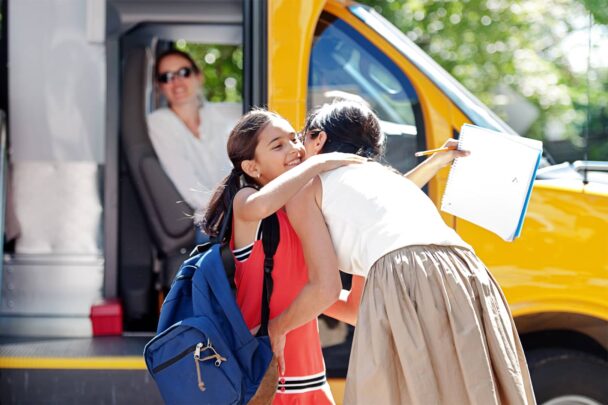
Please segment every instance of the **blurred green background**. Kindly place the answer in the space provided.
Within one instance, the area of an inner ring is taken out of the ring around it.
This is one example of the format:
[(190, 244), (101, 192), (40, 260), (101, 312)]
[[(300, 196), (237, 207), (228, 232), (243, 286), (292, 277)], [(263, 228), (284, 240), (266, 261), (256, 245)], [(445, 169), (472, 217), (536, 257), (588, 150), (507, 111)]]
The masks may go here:
[[(521, 135), (543, 140), (546, 148), (557, 162), (583, 159), (587, 132), (589, 141), (588, 160), (608, 160), (608, 0), (601, 0), (359, 0), (372, 7), (406, 34), (468, 89), (505, 120)], [(242, 48), (233, 46), (205, 46), (179, 41), (178, 48), (191, 52), (202, 67), (206, 80), (205, 91), (209, 101), (242, 101)]]
[(585, 132), (589, 128), (589, 160), (608, 160), (608, 0), (473, 0), (453, 1), (431, 0), (359, 0), (371, 6), (405, 33), (468, 89), (505, 120), (521, 135), (543, 140), (546, 148), (558, 162), (566, 160), (571, 161), (584, 158)]
[(243, 51), (242, 46), (226, 45), (205, 45), (187, 42), (182, 39), (175, 44), (177, 48), (190, 54), (201, 69), (205, 80), (204, 86), (205, 98), (212, 102), (220, 102), (224, 101), (233, 102), (242, 102), (243, 60)]

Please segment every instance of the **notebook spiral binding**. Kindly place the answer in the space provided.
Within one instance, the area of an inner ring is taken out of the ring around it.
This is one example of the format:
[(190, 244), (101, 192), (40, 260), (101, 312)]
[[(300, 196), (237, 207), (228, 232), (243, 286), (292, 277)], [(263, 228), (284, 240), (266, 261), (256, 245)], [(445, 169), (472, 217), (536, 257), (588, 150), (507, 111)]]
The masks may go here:
[[(458, 161), (462, 158), (458, 157), (453, 161), (449, 172), (441, 202), (441, 208), (443, 209), (451, 206), (451, 203), (447, 202), (448, 198), (448, 190), (451, 178), (452, 178), (454, 170), (459, 162)], [(464, 142), (464, 138), (461, 133), (458, 144), (457, 149), (460, 150), (465, 149), (463, 148)]]

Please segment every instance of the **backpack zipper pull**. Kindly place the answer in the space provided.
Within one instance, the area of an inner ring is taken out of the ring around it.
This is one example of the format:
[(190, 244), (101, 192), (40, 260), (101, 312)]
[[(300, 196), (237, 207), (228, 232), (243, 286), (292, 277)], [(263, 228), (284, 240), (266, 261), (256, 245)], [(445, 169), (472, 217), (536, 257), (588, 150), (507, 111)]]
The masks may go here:
[(200, 358), (200, 353), (202, 346), (203, 348), (203, 343), (198, 343), (195, 349), (194, 358), (196, 370), (197, 374), (198, 386), (201, 391), (205, 391), (206, 389), (204, 382), (201, 375), (199, 360)]
[(215, 363), (216, 367), (220, 367), (221, 363), (227, 361), (227, 359), (219, 354), (212, 345), (212, 344), (209, 338), (205, 347), (201, 347), (201, 350), (205, 351), (206, 350), (210, 350), (214, 353), (201, 359), (200, 356), (200, 351), (199, 354), (199, 360), (202, 361), (212, 360), (215, 359)]
[(196, 360), (200, 359), (200, 352), (203, 345), (202, 343), (198, 343), (196, 346), (195, 350), (194, 357)]

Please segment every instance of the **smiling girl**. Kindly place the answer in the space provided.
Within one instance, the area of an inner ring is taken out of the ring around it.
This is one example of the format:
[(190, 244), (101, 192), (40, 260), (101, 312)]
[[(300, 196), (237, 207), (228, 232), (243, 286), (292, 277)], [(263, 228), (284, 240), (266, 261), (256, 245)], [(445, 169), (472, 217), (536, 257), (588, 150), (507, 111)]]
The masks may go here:
[[(323, 309), (335, 302), (341, 289), (335, 254), (322, 252), (332, 243), (327, 232), (315, 235), (316, 247), (321, 254), (314, 259), (307, 256), (308, 266), (297, 234), (290, 224), (283, 206), (306, 183), (320, 173), (350, 163), (363, 162), (361, 157), (337, 153), (312, 158), (303, 163), (304, 149), (290, 124), (276, 114), (263, 110), (255, 110), (243, 116), (232, 131), (227, 144), (228, 154), (234, 168), (216, 190), (211, 200), (203, 222), (204, 229), (211, 236), (217, 235), (229, 203), (233, 203), (233, 229), (231, 243), (236, 263), (235, 280), (237, 289), (236, 298), (248, 328), (255, 334), (260, 324), (260, 314), (263, 279), (263, 267), (264, 255), (260, 232), (260, 220), (276, 212), (280, 230), (280, 240), (274, 259), (273, 283), (274, 287), (270, 302), (270, 319), (275, 317), (291, 304), (301, 291), (306, 291), (315, 297), (316, 304)], [(325, 369), (316, 319), (312, 319), (287, 334), (283, 358), (279, 359), (282, 373), (274, 403), (330, 404), (334, 402), (326, 380)]]

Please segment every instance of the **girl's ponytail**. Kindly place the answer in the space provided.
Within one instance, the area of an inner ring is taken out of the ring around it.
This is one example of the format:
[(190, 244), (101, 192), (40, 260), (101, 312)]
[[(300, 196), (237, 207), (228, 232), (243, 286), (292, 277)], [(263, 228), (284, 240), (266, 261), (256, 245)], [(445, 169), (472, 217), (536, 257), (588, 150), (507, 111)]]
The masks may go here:
[(201, 226), (204, 232), (212, 238), (218, 235), (229, 207), (236, 194), (244, 185), (244, 174), (237, 169), (233, 169), (222, 181), (215, 189), (202, 219)]

